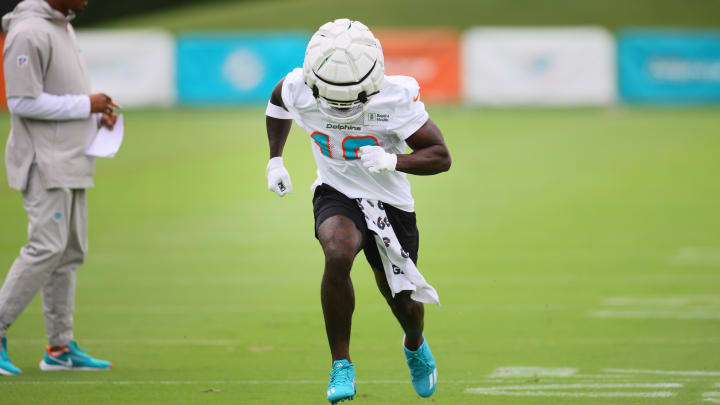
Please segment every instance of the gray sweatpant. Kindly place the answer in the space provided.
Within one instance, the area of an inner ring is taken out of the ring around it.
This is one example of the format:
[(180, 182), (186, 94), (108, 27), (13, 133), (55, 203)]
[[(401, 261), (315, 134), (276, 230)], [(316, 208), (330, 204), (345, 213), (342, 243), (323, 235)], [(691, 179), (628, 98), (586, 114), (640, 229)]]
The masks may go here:
[(73, 318), (76, 277), (76, 270), (84, 261), (87, 250), (87, 207), (85, 190), (60, 188), (44, 189), (36, 166), (32, 165), (27, 189), (22, 192), (24, 207), (28, 217), (28, 243), (20, 250), (20, 255), (13, 264), (0, 291), (0, 336), (6, 335), (8, 329), (26, 307), (39, 290), (42, 289), (43, 310), (47, 334), (50, 346), (65, 346), (73, 339)]

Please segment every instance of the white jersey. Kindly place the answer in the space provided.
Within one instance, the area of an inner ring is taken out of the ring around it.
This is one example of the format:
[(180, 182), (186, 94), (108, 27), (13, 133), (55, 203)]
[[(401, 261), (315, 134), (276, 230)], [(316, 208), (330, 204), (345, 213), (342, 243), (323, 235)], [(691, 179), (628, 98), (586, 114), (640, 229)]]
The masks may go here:
[(359, 159), (358, 150), (361, 146), (379, 145), (388, 153), (402, 154), (406, 152), (405, 140), (426, 123), (429, 117), (424, 105), (419, 99), (419, 86), (414, 78), (403, 76), (386, 76), (382, 90), (371, 98), (363, 115), (352, 123), (340, 124), (331, 122), (318, 110), (311, 90), (304, 82), (302, 69), (296, 68), (285, 77), (282, 90), (283, 103), (296, 123), (309, 134), (316, 164), (318, 177), (312, 188), (323, 183), (329, 185), (350, 198), (376, 199), (408, 212), (414, 211), (414, 202), (405, 173), (396, 171), (373, 174), (364, 167)]

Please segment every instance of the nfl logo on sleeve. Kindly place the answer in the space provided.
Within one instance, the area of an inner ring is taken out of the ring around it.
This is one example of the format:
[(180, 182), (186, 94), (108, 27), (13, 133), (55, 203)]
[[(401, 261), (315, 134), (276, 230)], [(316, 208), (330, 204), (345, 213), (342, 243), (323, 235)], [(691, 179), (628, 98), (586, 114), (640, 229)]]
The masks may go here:
[(17, 66), (20, 68), (24, 68), (27, 64), (29, 59), (28, 58), (26, 55), (19, 55), (17, 59)]

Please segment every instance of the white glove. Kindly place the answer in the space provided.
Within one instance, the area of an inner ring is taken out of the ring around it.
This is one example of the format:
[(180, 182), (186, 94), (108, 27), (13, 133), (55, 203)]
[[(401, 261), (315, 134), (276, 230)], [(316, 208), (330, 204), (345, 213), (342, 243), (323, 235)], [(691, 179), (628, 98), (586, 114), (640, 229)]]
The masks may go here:
[(364, 146), (359, 148), (362, 164), (372, 173), (380, 173), (384, 172), (395, 171), (397, 163), (397, 155), (385, 152), (383, 148), (379, 146)]
[(268, 180), (268, 189), (274, 192), (281, 197), (292, 192), (292, 186), (289, 173), (284, 166), (282, 157), (276, 157), (269, 160), (266, 170), (266, 176)]

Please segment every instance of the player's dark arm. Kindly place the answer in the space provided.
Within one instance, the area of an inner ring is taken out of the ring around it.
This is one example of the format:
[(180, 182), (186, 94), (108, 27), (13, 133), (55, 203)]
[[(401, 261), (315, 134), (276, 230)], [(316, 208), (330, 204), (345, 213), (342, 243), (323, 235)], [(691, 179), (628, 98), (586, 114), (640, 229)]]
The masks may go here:
[(436, 124), (430, 118), (425, 124), (406, 140), (413, 152), (409, 154), (398, 154), (397, 159), (396, 170), (415, 175), (431, 175), (443, 172), (448, 171), (451, 165), (451, 159), (450, 154), (444, 140), (442, 133)]
[[(288, 136), (291, 128), (292, 120), (290, 119), (278, 119), (266, 115), (266, 127), (270, 150), (270, 158), (278, 157), (281, 156)], [(270, 98), (270, 103), (287, 110), (282, 100), (282, 87), (284, 79), (282, 79), (276, 86), (273, 91)]]

